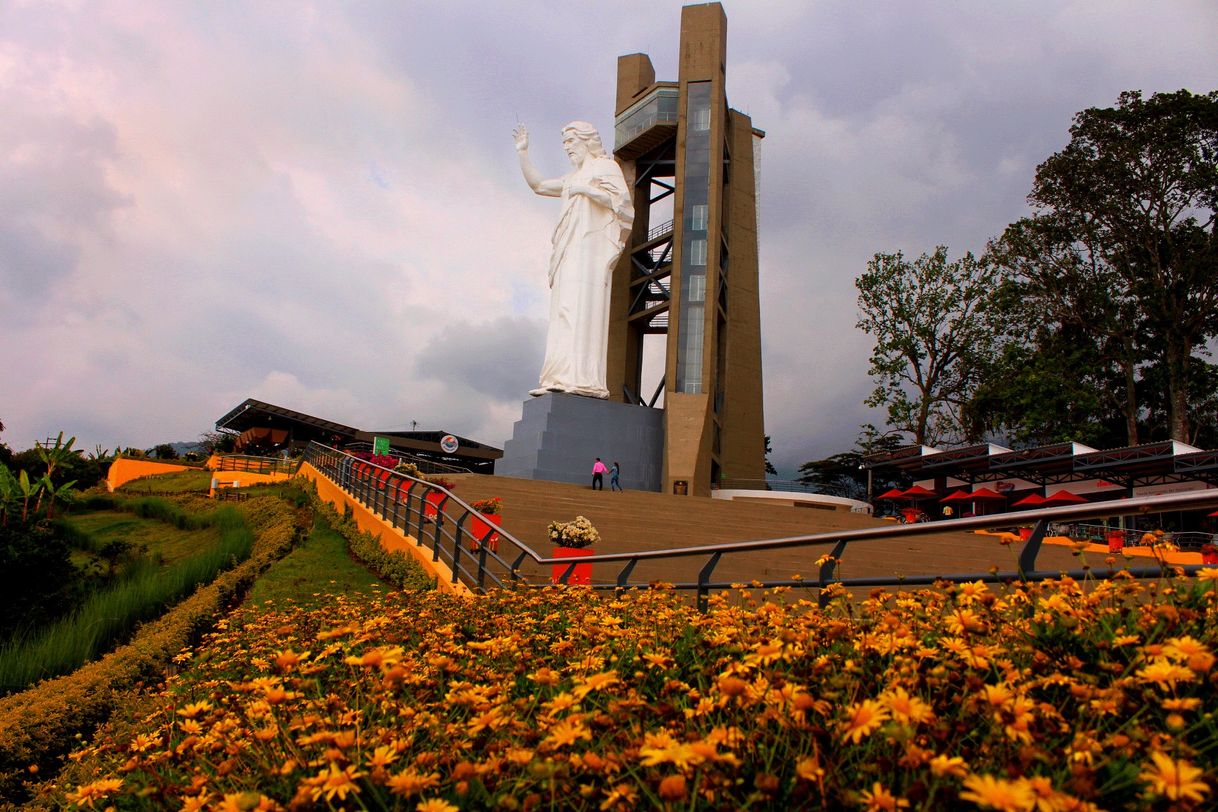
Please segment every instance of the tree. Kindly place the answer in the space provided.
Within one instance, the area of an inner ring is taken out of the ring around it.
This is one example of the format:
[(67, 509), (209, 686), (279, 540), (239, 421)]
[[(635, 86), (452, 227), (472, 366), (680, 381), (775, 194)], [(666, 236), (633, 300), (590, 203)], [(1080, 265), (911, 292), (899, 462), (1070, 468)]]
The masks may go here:
[(156, 446), (151, 453), (158, 459), (178, 459), (178, 454), (175, 448), (170, 443), (163, 443)]
[(208, 455), (215, 453), (231, 453), (235, 446), (238, 435), (228, 432), (204, 432), (199, 435), (198, 443), (202, 451)]
[(890, 428), (909, 433), (915, 443), (934, 445), (946, 439), (970, 439), (960, 411), (970, 399), (977, 382), (980, 363), (995, 351), (997, 329), (990, 314), (990, 300), (1002, 276), (996, 267), (967, 253), (957, 261), (948, 262), (946, 247), (942, 246), (910, 263), (902, 254), (876, 254), (856, 283), (860, 316), (857, 326), (876, 338), (869, 373), (878, 383), (866, 402), (870, 406), (886, 406)]
[(892, 487), (906, 487), (909, 483), (901, 478), (900, 474), (891, 470), (870, 472), (864, 458), (871, 454), (894, 451), (901, 446), (900, 436), (892, 433), (881, 433), (871, 424), (863, 425), (852, 450), (802, 464), (799, 469), (798, 481), (809, 486), (817, 492), (863, 500)]
[(767, 475), (772, 475), (777, 476), (777, 471), (772, 464), (770, 460), (770, 454), (772, 453), (771, 438), (768, 434), (764, 436), (764, 460), (765, 466), (764, 470)]
[[(981, 364), (977, 387), (963, 414), (972, 436), (995, 436), (1011, 447), (1025, 447), (1074, 440), (1104, 448), (1124, 445), (1130, 425), (1126, 412), (1129, 402), (1123, 365), (1105, 350), (1105, 338), (1074, 322), (1064, 323), (1044, 318), (1039, 302), (1025, 295), (1019, 282), (1005, 281), (995, 299), (996, 321), (1004, 326), (999, 352)], [(1137, 431), (1136, 410), (1132, 427)]]
[(1025, 293), (1050, 319), (1087, 328), (1100, 339), (1105, 358), (1121, 367), (1127, 441), (1137, 443), (1137, 423), (1141, 407), (1135, 384), (1139, 365), (1148, 362), (1161, 367), (1169, 437), (1188, 440), (1191, 372), (1197, 350), (1218, 333), (1218, 248), (1215, 243), (1215, 212), (1218, 207), (1218, 91), (1199, 96), (1184, 90), (1143, 99), (1139, 91), (1122, 92), (1115, 108), (1090, 108), (1075, 115), (1070, 144), (1040, 165), (1028, 200), (1036, 213), (1012, 225), (993, 247), (993, 257), (1023, 283)]

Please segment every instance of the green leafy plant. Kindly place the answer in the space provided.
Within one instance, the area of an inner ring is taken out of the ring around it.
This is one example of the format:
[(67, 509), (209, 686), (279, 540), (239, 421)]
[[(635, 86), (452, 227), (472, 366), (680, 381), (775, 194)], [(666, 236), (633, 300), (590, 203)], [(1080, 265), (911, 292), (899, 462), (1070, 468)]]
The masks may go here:
[(478, 500), (471, 503), (471, 507), (483, 514), (490, 515), (500, 515), (502, 511), (502, 498), (497, 496), (486, 499)]

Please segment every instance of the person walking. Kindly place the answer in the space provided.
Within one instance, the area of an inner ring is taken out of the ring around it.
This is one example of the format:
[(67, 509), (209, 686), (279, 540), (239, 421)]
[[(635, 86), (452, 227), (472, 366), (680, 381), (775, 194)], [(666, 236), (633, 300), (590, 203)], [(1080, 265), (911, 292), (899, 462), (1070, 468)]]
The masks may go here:
[(592, 489), (597, 490), (603, 490), (603, 475), (609, 470), (598, 456), (594, 464), (592, 471), (593, 476)]
[(620, 476), (620, 467), (618, 462), (614, 461), (610, 470), (610, 479), (611, 491), (622, 491), (623, 489), (620, 484), (619, 478)]

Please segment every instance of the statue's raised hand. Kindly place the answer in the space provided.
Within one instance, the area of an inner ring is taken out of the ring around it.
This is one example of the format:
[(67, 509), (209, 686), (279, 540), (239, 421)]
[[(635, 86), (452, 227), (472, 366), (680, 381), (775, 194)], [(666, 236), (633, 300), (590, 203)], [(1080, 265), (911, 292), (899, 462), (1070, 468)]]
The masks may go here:
[(516, 150), (522, 152), (528, 149), (529, 138), (527, 129), (524, 124), (519, 124), (513, 131)]

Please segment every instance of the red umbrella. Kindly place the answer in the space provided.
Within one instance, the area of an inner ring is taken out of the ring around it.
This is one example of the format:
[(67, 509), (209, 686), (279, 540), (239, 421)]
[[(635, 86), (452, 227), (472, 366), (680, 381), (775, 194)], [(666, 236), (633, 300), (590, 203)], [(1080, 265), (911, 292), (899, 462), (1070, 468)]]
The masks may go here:
[(1088, 500), (1083, 497), (1065, 490), (1060, 490), (1046, 498), (1042, 504), (1043, 506), (1077, 504), (1086, 503)]
[(968, 498), (975, 500), (1001, 500), (1005, 501), (1006, 497), (1001, 494), (996, 492), (991, 489), (985, 487), (975, 490), (968, 494)]
[(939, 501), (942, 503), (957, 501), (966, 501), (970, 499), (971, 495), (968, 491), (960, 490), (948, 495)]
[(1029, 507), (1041, 505), (1046, 501), (1044, 497), (1036, 493), (1032, 493), (1016, 502), (1011, 507)]
[(1218, 517), (1218, 511), (1215, 511), (1206, 515), (1209, 517)]
[(903, 491), (898, 488), (892, 488), (874, 498), (877, 500), (893, 500), (903, 498)]
[(938, 493), (917, 485), (915, 485), (902, 492), (902, 498), (913, 500), (932, 498), (936, 498)]

